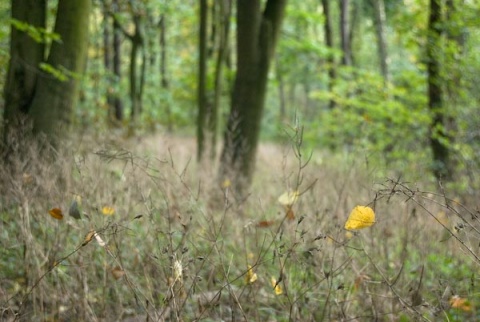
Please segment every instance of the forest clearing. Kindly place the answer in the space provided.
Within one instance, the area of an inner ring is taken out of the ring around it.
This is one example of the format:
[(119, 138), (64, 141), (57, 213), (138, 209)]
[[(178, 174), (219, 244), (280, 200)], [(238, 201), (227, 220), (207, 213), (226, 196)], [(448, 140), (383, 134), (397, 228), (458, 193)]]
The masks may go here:
[[(70, 154), (61, 155), (52, 163), (17, 164), (16, 172), (3, 173), (2, 197), (4, 208), (2, 212), (2, 278), (3, 320), (12, 321), (17, 311), (21, 320), (62, 321), (69, 320), (98, 321), (229, 320), (281, 321), (386, 320), (427, 320), (473, 321), (477, 319), (478, 295), (478, 220), (477, 199), (433, 192), (431, 184), (418, 178), (412, 183), (405, 177), (377, 176), (362, 158), (314, 153), (305, 168), (293, 145), (262, 144), (259, 149), (258, 168), (248, 197), (236, 201), (227, 184), (218, 186), (214, 164), (193, 163), (195, 139), (186, 137), (153, 136), (122, 143), (121, 148), (110, 142), (96, 148), (87, 140)], [(350, 212), (357, 205), (371, 206), (375, 212), (375, 224), (360, 230), (346, 230), (344, 226)], [(72, 207), (74, 202), (80, 214), (76, 219)], [(299, 195), (281, 196), (295, 190)], [(30, 147), (30, 156), (37, 152)]]
[(13, 0), (0, 3), (0, 321), (123, 321), (480, 321), (480, 314), (480, 32), (480, 2), (469, 0), (236, 0)]

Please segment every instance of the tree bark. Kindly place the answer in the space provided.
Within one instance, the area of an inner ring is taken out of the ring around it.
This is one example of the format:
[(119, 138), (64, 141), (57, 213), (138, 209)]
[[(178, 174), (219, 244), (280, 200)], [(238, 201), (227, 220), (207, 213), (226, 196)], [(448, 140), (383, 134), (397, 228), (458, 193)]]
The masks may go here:
[(374, 9), (375, 19), (375, 23), (377, 38), (377, 48), (380, 67), (381, 72), (384, 80), (384, 85), (388, 84), (390, 80), (388, 64), (387, 38), (386, 35), (386, 16), (385, 9), (384, 0), (372, 0), (372, 4)]
[(263, 14), (261, 8), (262, 0), (246, 0), (237, 3), (237, 70), (233, 92), (230, 114), (227, 123), (224, 146), (221, 157), (222, 165), (220, 174), (222, 180), (229, 179), (237, 193), (243, 195), (246, 189), (250, 185), (253, 173), (266, 92), (268, 72), (274, 53), (287, 1), (283, 0), (267, 0)]
[[(166, 31), (165, 14), (162, 14), (159, 21), (160, 35), (159, 41), (160, 47), (160, 66), (161, 86), (162, 90), (167, 93), (169, 86), (167, 75), (167, 52)], [(167, 98), (165, 101), (165, 110), (167, 117), (167, 129), (169, 133), (173, 131), (172, 124), (173, 123), (171, 109), (170, 102)]]
[(67, 70), (68, 79), (64, 81), (58, 79), (49, 74), (41, 74), (42, 79), (38, 81), (31, 107), (30, 113), (34, 121), (34, 133), (44, 132), (52, 143), (56, 143), (67, 134), (71, 123), (72, 113), (77, 99), (79, 78), (83, 74), (87, 57), (89, 17), (92, 5), (90, 0), (59, 0), (55, 28), (55, 32), (59, 34), (62, 42), (54, 42), (51, 47), (47, 63), (55, 68)]
[(197, 97), (198, 103), (197, 132), (197, 161), (201, 161), (205, 148), (205, 126), (207, 118), (207, 109), (206, 84), (207, 62), (207, 39), (208, 11), (207, 0), (200, 0), (200, 11), (199, 46), (198, 79)]
[[(45, 41), (38, 42), (33, 39), (25, 32), (17, 29), (12, 24), (10, 38), (10, 58), (4, 92), (4, 97), (5, 101), (3, 118), (4, 124), (3, 138), (6, 148), (13, 131), (18, 127), (18, 123), (21, 119), (26, 117), (33, 99), (37, 83), (37, 76), (39, 72), (39, 64), (44, 61), (45, 49)], [(37, 28), (45, 28), (46, 22), (46, 0), (11, 0), (11, 18), (30, 25)]]
[(427, 54), (428, 88), (428, 104), (432, 118), (430, 126), (430, 142), (433, 158), (433, 173), (437, 179), (449, 180), (451, 177), (450, 160), (450, 155), (448, 146), (449, 142), (449, 138), (446, 132), (445, 123), (445, 115), (446, 113), (443, 101), (443, 95), (440, 60), (442, 31), (441, 27), (442, 19), (441, 14), (442, 10), (441, 5), (441, 0), (430, 0), (428, 31), (426, 50)]
[[(327, 57), (328, 84), (328, 89), (331, 94), (332, 92), (336, 77), (335, 64), (335, 59), (333, 53), (334, 48), (333, 37), (333, 31), (331, 14), (330, 9), (330, 0), (321, 0), (322, 4), (324, 16), (325, 17), (324, 26), (325, 43), (327, 47), (330, 51)], [(329, 99), (329, 106), (332, 110), (335, 106), (335, 102), (334, 99)]]
[[(119, 91), (121, 75), (121, 36), (122, 32), (119, 24), (117, 20), (113, 18), (113, 73), (115, 78), (114, 81), (115, 90), (116, 94), (115, 94), (113, 103), (115, 119), (118, 121), (123, 121), (124, 111), (123, 103), (119, 95)], [(118, 10), (118, 0), (113, 0), (112, 4), (112, 8), (114, 15)]]
[(349, 11), (350, 7), (349, 0), (340, 0), (340, 32), (342, 55), (342, 65), (348, 66), (352, 66), (351, 40), (350, 35), (351, 31), (350, 30)]

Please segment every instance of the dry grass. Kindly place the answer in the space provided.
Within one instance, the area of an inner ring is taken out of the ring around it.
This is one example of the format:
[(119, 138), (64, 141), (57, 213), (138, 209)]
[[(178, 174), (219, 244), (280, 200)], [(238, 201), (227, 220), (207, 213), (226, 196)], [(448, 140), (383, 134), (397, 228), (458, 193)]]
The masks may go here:
[[(257, 173), (248, 199), (236, 200), (227, 187), (222, 187), (216, 180), (217, 163), (209, 162), (199, 165), (194, 161), (195, 145), (191, 138), (157, 136), (139, 140), (96, 142), (90, 138), (59, 151), (40, 152), (34, 144), (19, 147), (23, 159), (12, 153), (10, 165), (2, 168), (0, 190), (1, 243), (0, 320), (39, 321), (154, 321), (173, 320), (288, 321), (394, 321), (427, 320), (474, 321), (479, 319), (479, 245), (478, 204), (459, 204), (462, 196), (445, 192), (428, 192), (429, 182), (407, 182), (375, 176), (376, 171), (362, 161), (338, 156), (321, 159), (319, 151), (309, 160), (307, 152), (300, 157), (301, 147), (263, 144), (258, 155)], [(378, 222), (372, 227), (350, 234), (342, 228), (351, 209), (357, 204), (374, 206)], [(278, 196), (289, 189), (298, 189), (302, 194), (292, 208), (296, 219), (287, 220), (284, 209), (277, 201)], [(67, 214), (75, 195), (81, 196), (82, 220), (76, 220)], [(48, 209), (60, 207), (65, 215), (62, 221), (49, 216)], [(111, 217), (101, 213), (104, 206), (114, 207), (115, 212)], [(271, 278), (278, 280), (282, 295), (275, 294)], [(452, 301), (453, 295), (468, 300), (467, 304)], [(258, 279), (251, 284), (245, 280), (254, 273)]]

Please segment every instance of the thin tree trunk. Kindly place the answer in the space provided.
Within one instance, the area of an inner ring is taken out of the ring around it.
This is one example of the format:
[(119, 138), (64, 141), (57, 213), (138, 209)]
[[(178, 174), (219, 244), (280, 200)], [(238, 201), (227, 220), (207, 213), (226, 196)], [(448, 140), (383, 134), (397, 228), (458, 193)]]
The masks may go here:
[(349, 8), (350, 10), (349, 0), (340, 0), (340, 32), (342, 55), (342, 65), (348, 66), (352, 66), (352, 61), (350, 37), (350, 29)]
[(387, 42), (386, 33), (386, 16), (385, 9), (384, 0), (373, 0), (372, 3), (374, 9), (375, 17), (375, 23), (377, 38), (377, 48), (379, 61), (380, 65), (380, 69), (384, 80), (385, 85), (389, 83), (390, 79), (389, 75), (388, 60)]
[(106, 2), (103, 2), (103, 40), (104, 60), (104, 64), (107, 82), (106, 97), (106, 101), (109, 113), (109, 121), (113, 120), (115, 117), (114, 103), (114, 99), (112, 87), (113, 87), (112, 72), (113, 68), (112, 59), (112, 53), (111, 32), (111, 24), (109, 20), (108, 11), (109, 10)]
[(441, 15), (441, 0), (430, 0), (430, 7), (428, 28), (427, 51), (428, 90), (428, 104), (432, 117), (430, 128), (430, 144), (433, 156), (433, 173), (438, 180), (443, 179), (448, 181), (451, 177), (451, 171), (449, 163), (450, 155), (448, 145), (449, 139), (445, 127), (445, 109), (443, 101), (443, 95), (440, 59), (439, 55), (441, 52), (441, 39), (442, 35), (441, 24), (442, 20)]
[(219, 5), (217, 21), (219, 31), (218, 48), (215, 69), (215, 77), (214, 100), (211, 111), (209, 114), (209, 124), (208, 128), (212, 135), (211, 140), (211, 151), (210, 155), (211, 159), (215, 158), (217, 142), (218, 113), (220, 106), (220, 101), (223, 88), (222, 86), (223, 80), (223, 66), (225, 61), (228, 45), (229, 32), (230, 28), (231, 0), (218, 0), (218, 7)]
[(199, 47), (198, 46), (199, 54), (199, 60), (198, 64), (199, 68), (198, 73), (198, 91), (197, 95), (198, 105), (197, 132), (197, 160), (200, 161), (204, 153), (205, 147), (205, 126), (208, 112), (207, 109), (206, 86), (207, 56), (207, 27), (208, 11), (207, 0), (200, 0), (200, 14)]
[[(325, 43), (327, 47), (330, 51), (327, 57), (328, 84), (328, 89), (331, 94), (333, 92), (333, 88), (335, 81), (336, 76), (335, 65), (335, 59), (333, 53), (334, 48), (333, 37), (333, 32), (332, 21), (329, 3), (330, 3), (330, 0), (322, 0), (322, 5), (325, 18), (324, 25)], [(335, 106), (335, 102), (333, 98), (329, 100), (329, 106), (332, 110)]]
[[(116, 91), (113, 104), (114, 106), (114, 113), (116, 121), (123, 121), (124, 111), (123, 103), (119, 95), (120, 80), (122, 75), (121, 70), (121, 29), (117, 20), (113, 18), (113, 64), (114, 84)], [(113, 0), (112, 8), (114, 13), (118, 12), (118, 0)]]
[[(168, 92), (169, 84), (167, 76), (167, 53), (166, 30), (166, 25), (165, 21), (166, 17), (165, 14), (162, 14), (159, 21), (160, 35), (159, 44), (160, 42), (160, 64), (161, 86), (162, 89), (165, 94)], [(173, 131), (172, 124), (173, 123), (170, 102), (168, 99), (164, 101), (165, 105), (165, 110), (167, 117), (167, 129), (169, 133)]]

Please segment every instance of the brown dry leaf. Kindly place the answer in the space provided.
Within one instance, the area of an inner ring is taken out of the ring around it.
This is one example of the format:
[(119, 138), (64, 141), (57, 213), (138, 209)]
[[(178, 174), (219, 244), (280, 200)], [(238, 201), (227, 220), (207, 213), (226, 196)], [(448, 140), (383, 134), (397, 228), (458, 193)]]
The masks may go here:
[(266, 228), (271, 226), (276, 222), (272, 221), (262, 221), (258, 222), (256, 226), (260, 228)]
[(288, 220), (293, 220), (295, 219), (295, 215), (293, 209), (290, 207), (286, 207), (286, 216)]
[(96, 233), (95, 230), (90, 230), (86, 235), (82, 244), (82, 246), (84, 246), (88, 244), (93, 238)]
[(364, 274), (360, 274), (355, 278), (354, 285), (354, 289), (357, 290), (358, 290), (362, 283), (366, 280), (370, 280), (370, 278), (369, 276)]
[(53, 208), (49, 210), (49, 214), (54, 218), (58, 220), (62, 220), (63, 218), (63, 214), (61, 209), (59, 208)]
[(121, 278), (121, 277), (125, 275), (125, 271), (118, 266), (115, 266), (111, 271), (112, 274), (116, 281), (117, 280)]
[(456, 295), (454, 295), (450, 300), (449, 302), (452, 308), (456, 308), (464, 311), (469, 312), (472, 310), (472, 307), (469, 301), (465, 298), (461, 298), (460, 296)]

